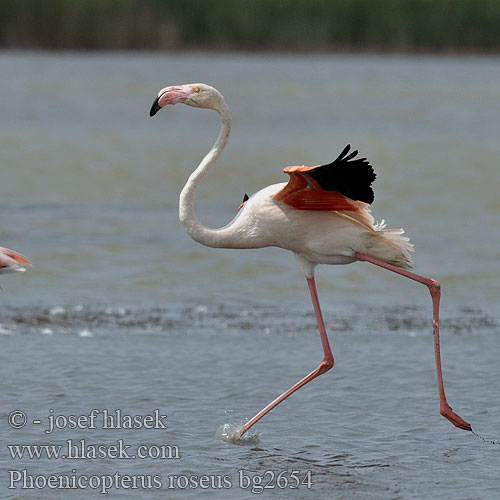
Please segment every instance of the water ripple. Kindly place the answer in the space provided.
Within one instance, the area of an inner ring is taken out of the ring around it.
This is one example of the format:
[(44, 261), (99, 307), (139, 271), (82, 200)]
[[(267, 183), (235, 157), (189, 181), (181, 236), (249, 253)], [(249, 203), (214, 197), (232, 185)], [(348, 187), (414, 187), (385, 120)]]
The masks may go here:
[[(128, 308), (123, 306), (63, 305), (22, 307), (14, 306), (4, 306), (0, 334), (34, 333), (48, 335), (73, 331), (82, 337), (92, 337), (95, 331), (141, 333), (181, 333), (185, 335), (210, 335), (221, 329), (236, 335), (251, 330), (254, 334), (295, 336), (307, 333), (316, 333), (316, 322), (313, 312), (297, 310), (292, 313), (279, 307), (253, 306), (242, 309), (236, 305), (220, 304), (171, 304), (163, 307), (143, 308)], [(430, 311), (412, 306), (388, 308), (363, 308), (361, 313), (354, 310), (349, 313), (326, 311), (328, 330), (339, 333), (380, 335), (399, 334), (411, 336), (432, 334)], [(454, 314), (443, 317), (441, 321), (441, 330), (457, 335), (500, 334), (500, 320), (481, 309), (460, 308)]]

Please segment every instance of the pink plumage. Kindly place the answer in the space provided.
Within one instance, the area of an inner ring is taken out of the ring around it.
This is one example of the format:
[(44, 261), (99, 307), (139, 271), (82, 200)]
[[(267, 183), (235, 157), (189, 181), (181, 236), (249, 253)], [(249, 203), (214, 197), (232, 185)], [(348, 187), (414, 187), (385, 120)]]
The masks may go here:
[(19, 253), (4, 247), (0, 247), (0, 274), (11, 272), (21, 272), (25, 271), (25, 266), (31, 265), (31, 262), (25, 257)]

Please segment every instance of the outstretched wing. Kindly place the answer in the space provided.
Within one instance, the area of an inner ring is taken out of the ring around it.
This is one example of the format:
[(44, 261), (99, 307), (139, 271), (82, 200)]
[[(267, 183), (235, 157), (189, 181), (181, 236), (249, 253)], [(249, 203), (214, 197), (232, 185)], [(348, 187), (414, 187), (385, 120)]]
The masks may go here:
[(342, 210), (355, 211), (360, 210), (349, 200), (355, 200), (370, 204), (374, 201), (374, 194), (371, 185), (376, 176), (371, 165), (365, 158), (354, 159), (358, 153), (357, 149), (349, 153), (351, 145), (347, 145), (339, 156), (332, 163), (319, 166), (300, 166), (286, 167), (283, 171), (291, 176), (287, 185), (272, 197), (301, 210), (336, 211)]

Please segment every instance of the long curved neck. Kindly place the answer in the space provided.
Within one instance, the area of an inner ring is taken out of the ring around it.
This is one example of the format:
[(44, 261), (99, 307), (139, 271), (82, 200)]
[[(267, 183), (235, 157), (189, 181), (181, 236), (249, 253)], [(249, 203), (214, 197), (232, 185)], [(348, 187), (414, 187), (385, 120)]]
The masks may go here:
[(222, 98), (215, 109), (219, 114), (222, 121), (220, 133), (217, 140), (212, 148), (204, 158), (196, 169), (190, 176), (180, 194), (179, 211), (179, 217), (186, 229), (189, 235), (196, 241), (204, 245), (214, 247), (218, 247), (224, 244), (221, 240), (220, 230), (207, 228), (200, 223), (195, 213), (194, 204), (197, 191), (199, 185), (212, 166), (214, 165), (224, 149), (230, 136), (231, 124), (230, 110)]

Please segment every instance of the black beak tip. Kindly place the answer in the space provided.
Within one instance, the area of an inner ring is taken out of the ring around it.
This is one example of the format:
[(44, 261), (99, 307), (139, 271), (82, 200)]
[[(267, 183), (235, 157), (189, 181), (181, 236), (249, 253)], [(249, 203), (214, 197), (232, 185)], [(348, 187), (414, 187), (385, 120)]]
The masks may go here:
[(153, 117), (161, 108), (158, 103), (159, 99), (159, 97), (157, 97), (154, 102), (150, 110), (150, 117)]

